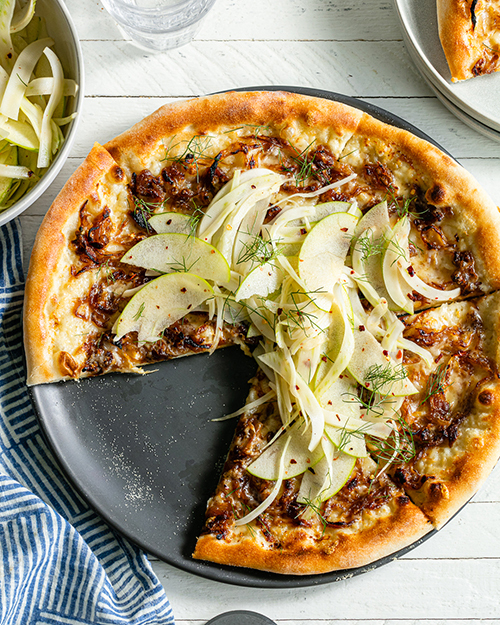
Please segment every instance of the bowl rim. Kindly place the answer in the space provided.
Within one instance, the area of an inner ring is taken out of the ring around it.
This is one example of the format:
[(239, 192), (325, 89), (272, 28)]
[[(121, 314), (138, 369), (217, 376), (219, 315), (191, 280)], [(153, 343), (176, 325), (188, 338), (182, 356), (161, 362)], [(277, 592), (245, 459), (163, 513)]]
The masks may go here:
[(54, 181), (67, 158), (74, 143), (82, 112), (85, 89), (83, 54), (80, 41), (75, 24), (63, 0), (49, 0), (57, 5), (67, 23), (72, 42), (75, 48), (76, 68), (75, 80), (79, 86), (75, 98), (74, 109), (79, 114), (70, 122), (64, 142), (61, 148), (45, 173), (34, 187), (16, 203), (7, 209), (0, 212), (0, 227), (17, 217), (31, 206), (48, 188)]

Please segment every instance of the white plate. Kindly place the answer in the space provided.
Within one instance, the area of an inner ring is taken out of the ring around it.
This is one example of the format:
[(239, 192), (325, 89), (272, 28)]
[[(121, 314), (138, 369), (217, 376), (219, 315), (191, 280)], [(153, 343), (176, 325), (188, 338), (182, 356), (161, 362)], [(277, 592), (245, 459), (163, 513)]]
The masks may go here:
[(474, 130), (495, 141), (500, 141), (500, 132), (482, 123), (458, 107), (442, 93), (432, 81), (429, 75), (428, 69), (415, 52), (413, 47), (409, 43), (408, 48), (410, 55), (416, 66), (435, 94), (444, 106), (460, 120)]
[(471, 79), (458, 83), (452, 83), (449, 68), (440, 42), (437, 25), (436, 0), (394, 0), (395, 6), (403, 27), (403, 31), (408, 48), (413, 57), (417, 56), (425, 68), (424, 78), (440, 92), (453, 105), (484, 125), (500, 132), (500, 73), (493, 74)]

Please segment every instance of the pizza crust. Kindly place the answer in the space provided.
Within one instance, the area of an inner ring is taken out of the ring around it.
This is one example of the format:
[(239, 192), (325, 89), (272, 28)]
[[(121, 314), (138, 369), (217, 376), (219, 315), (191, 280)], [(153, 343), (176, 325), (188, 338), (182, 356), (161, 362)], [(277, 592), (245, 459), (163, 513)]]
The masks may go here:
[[(63, 376), (54, 352), (54, 342), (59, 339), (63, 342), (73, 337), (69, 329), (61, 337), (59, 324), (71, 317), (75, 318), (69, 302), (61, 308), (61, 300), (65, 295), (72, 280), (70, 273), (72, 261), (69, 245), (78, 226), (79, 210), (82, 205), (98, 194), (98, 188), (105, 180), (112, 184), (120, 184), (123, 173), (106, 150), (96, 143), (85, 160), (67, 182), (55, 200), (43, 221), (37, 235), (31, 257), (25, 292), (24, 319), (24, 344), (28, 369), (27, 384), (30, 385), (53, 381), (70, 376)], [(72, 330), (73, 336), (88, 331), (87, 325), (77, 321)], [(56, 310), (60, 310), (58, 319), (54, 315)]]
[(198, 540), (193, 558), (212, 561), (224, 565), (248, 567), (270, 572), (288, 575), (314, 575), (339, 570), (347, 570), (371, 564), (413, 544), (431, 531), (432, 527), (427, 517), (407, 499), (403, 505), (396, 505), (392, 515), (376, 519), (368, 529), (350, 533), (340, 531), (329, 535), (318, 541), (311, 540), (306, 533), (291, 527), (289, 544), (276, 549), (270, 548), (264, 539), (256, 540), (255, 533), (259, 531), (254, 529), (241, 537), (237, 536), (230, 540), (218, 539), (212, 534), (202, 535)]
[[(467, 341), (473, 341), (478, 334), (482, 335), (479, 352), (471, 351), (474, 359), (478, 357), (488, 359), (493, 371), (488, 374), (484, 372), (475, 373), (465, 370), (447, 380), (450, 391), (445, 397), (457, 414), (461, 415), (456, 437), (452, 445), (447, 442), (421, 449), (413, 465), (420, 476), (425, 478), (421, 487), (415, 489), (409, 484), (404, 485), (405, 491), (416, 504), (432, 521), (436, 528), (440, 528), (474, 495), (490, 473), (500, 457), (500, 381), (498, 375), (499, 368), (500, 292), (475, 300), (450, 304), (418, 314), (406, 323), (411, 327), (415, 322), (419, 328), (432, 328), (438, 334), (446, 327), (467, 327), (467, 319), (478, 311), (483, 328), (476, 327), (474, 320), (463, 340), (463, 355), (467, 352)], [(448, 353), (446, 339), (437, 345), (433, 353)], [(410, 379), (415, 378), (415, 372), (410, 369)], [(455, 386), (459, 389), (460, 397), (456, 397)]]
[(500, 70), (499, 57), (500, 31), (498, 27), (498, 19), (500, 15), (500, 3), (496, 0), (437, 0), (437, 10), (439, 37), (450, 69), (452, 82), (458, 82)]

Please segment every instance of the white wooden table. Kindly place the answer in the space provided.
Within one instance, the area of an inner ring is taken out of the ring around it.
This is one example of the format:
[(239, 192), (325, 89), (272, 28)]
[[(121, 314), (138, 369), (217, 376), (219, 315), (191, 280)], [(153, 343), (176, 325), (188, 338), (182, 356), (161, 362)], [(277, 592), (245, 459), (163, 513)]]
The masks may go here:
[[(218, 0), (195, 42), (183, 48), (152, 57), (128, 44), (97, 0), (66, 0), (82, 41), (86, 70), (85, 105), (76, 142), (70, 156), (53, 186), (22, 217), (26, 263), (40, 221), (60, 188), (89, 151), (94, 141), (106, 142), (166, 102), (232, 88), (259, 85), (294, 85), (335, 91), (376, 104), (408, 120), (436, 140), (476, 176), (493, 197), (500, 204), (500, 145), (476, 133), (452, 116), (435, 97), (413, 65), (403, 43), (399, 24), (390, 0)], [(220, 612), (241, 609), (260, 611), (282, 625), (382, 625), (439, 624), (500, 623), (500, 466), (472, 502), (438, 534), (400, 559), (364, 575), (333, 584), (310, 588), (287, 590), (247, 589), (205, 580), (155, 560), (152, 564), (167, 592), (178, 624), (202, 624)]]

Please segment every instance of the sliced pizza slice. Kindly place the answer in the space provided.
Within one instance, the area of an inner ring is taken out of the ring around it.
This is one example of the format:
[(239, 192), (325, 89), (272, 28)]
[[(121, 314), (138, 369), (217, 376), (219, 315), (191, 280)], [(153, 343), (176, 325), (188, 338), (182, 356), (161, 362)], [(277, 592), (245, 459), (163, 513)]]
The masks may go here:
[[(280, 435), (282, 422), (266, 377), (261, 371), (253, 381), (245, 412), (240, 419), (215, 493), (208, 503), (204, 529), (197, 542), (194, 557), (227, 565), (248, 567), (283, 574), (306, 575), (358, 567), (372, 562), (412, 544), (430, 531), (432, 527), (427, 517), (384, 472), (379, 472), (376, 462), (365, 453), (357, 458), (346, 444), (347, 453), (336, 451), (331, 458), (329, 479), (324, 480), (329, 445), (324, 445), (324, 451), (310, 453), (307, 449), (308, 436), (304, 434), (302, 446), (292, 440), (286, 449), (288, 436), (294, 436), (298, 423)], [(285, 447), (280, 473), (279, 457)], [(279, 447), (280, 454), (273, 454), (273, 447)]]
[(405, 363), (409, 378), (418, 389), (418, 393), (405, 399), (401, 413), (414, 446), (414, 457), (393, 467), (391, 472), (395, 480), (432, 521), (439, 528), (472, 497), (494, 466), (500, 455), (500, 409), (499, 346), (500, 292), (476, 299), (447, 304), (405, 319), (405, 336), (431, 353), (433, 360), (430, 366), (414, 355), (406, 354)]
[(437, 9), (439, 36), (450, 69), (452, 83), (492, 73), (500, 70), (500, 2), (496, 0), (437, 0)]

